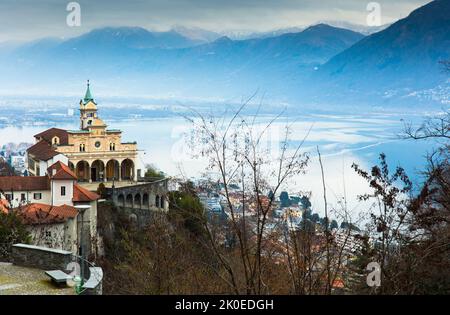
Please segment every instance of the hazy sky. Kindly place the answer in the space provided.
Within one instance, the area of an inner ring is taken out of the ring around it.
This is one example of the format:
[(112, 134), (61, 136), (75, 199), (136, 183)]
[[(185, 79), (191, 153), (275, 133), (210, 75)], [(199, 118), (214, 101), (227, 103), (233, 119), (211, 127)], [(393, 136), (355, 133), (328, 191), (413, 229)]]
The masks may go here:
[[(0, 41), (21, 41), (51, 36), (66, 37), (71, 37), (100, 26), (140, 26), (153, 30), (166, 30), (176, 25), (202, 28), (214, 31), (264, 31), (288, 27), (309, 25), (321, 21), (344, 21), (365, 25), (367, 13), (366, 6), (371, 1), (361, 0), (176, 0), (77, 0), (81, 7), (81, 27), (69, 27), (66, 23), (68, 0), (0, 0)], [(382, 24), (390, 23), (406, 16), (414, 9), (429, 2), (429, 0), (380, 0)]]

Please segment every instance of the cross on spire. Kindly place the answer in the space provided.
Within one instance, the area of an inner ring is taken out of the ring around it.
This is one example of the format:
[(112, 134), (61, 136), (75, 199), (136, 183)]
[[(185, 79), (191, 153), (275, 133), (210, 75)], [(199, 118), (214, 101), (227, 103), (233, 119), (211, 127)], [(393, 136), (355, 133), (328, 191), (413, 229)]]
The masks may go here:
[(87, 83), (87, 88), (86, 93), (84, 98), (84, 102), (86, 103), (90, 101), (93, 101), (93, 99), (90, 89), (90, 81), (88, 78)]

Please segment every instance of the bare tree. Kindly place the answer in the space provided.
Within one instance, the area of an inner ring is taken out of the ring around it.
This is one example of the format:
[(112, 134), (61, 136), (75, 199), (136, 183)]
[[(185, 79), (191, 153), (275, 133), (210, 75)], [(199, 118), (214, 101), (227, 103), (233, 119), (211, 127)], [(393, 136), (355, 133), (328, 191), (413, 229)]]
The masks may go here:
[[(218, 176), (213, 179), (223, 186), (222, 195), (225, 200), (226, 208), (230, 216), (230, 231), (236, 236), (238, 252), (237, 261), (230, 261), (229, 256), (225, 255), (222, 244), (216, 242), (212, 235), (211, 226), (206, 227), (210, 235), (211, 246), (227, 273), (226, 281), (235, 293), (256, 294), (262, 294), (271, 292), (266, 283), (267, 259), (264, 250), (271, 240), (266, 236), (266, 226), (274, 206), (274, 198), (268, 199), (265, 195), (268, 191), (272, 191), (274, 196), (292, 177), (304, 173), (308, 160), (308, 155), (300, 151), (304, 140), (293, 148), (289, 142), (290, 126), (285, 127), (279, 155), (275, 156), (266, 145), (265, 139), (271, 132), (280, 115), (265, 123), (257, 122), (257, 115), (249, 118), (243, 116), (242, 112), (250, 100), (249, 98), (231, 117), (225, 115), (221, 117), (209, 116), (196, 112), (193, 118), (187, 118), (193, 126), (193, 131), (190, 138), (192, 147), (197, 156), (206, 157), (209, 161), (209, 169), (216, 172)], [(232, 192), (229, 185), (236, 184), (240, 186), (240, 190), (237, 194)], [(239, 282), (243, 277), (244, 283)]]
[(450, 112), (445, 110), (441, 115), (437, 115), (433, 117), (427, 119), (418, 127), (413, 126), (410, 122), (405, 123), (404, 127), (404, 131), (402, 137), (406, 139), (411, 139), (418, 140), (436, 138), (436, 139), (449, 140), (450, 138)]
[[(375, 244), (377, 256), (375, 259), (380, 263), (382, 275), (381, 281), (394, 279), (394, 276), (389, 272), (393, 270), (386, 268), (387, 264), (392, 263), (391, 256), (408, 241), (407, 219), (410, 214), (409, 201), (410, 194), (412, 187), (412, 183), (407, 176), (403, 168), (397, 167), (394, 173), (391, 174), (384, 154), (380, 154), (380, 166), (373, 166), (370, 172), (364, 171), (357, 165), (353, 163), (354, 170), (368, 182), (373, 192), (360, 196), (360, 200), (374, 200), (373, 208), (378, 210), (378, 213), (370, 211), (371, 219), (369, 227), (375, 240)], [(383, 293), (385, 286), (381, 286), (381, 293)]]

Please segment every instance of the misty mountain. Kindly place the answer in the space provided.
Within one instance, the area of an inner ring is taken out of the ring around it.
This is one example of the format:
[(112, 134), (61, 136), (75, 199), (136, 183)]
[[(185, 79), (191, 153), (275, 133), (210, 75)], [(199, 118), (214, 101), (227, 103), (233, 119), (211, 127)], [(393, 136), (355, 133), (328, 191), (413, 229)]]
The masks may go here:
[[(304, 30), (309, 27), (303, 27), (300, 26), (296, 27), (292, 27), (277, 29), (269, 31), (263, 32), (243, 31), (225, 32), (222, 34), (232, 39), (238, 40), (258, 38), (265, 38), (278, 36), (289, 33), (298, 33)], [(351, 23), (344, 21), (332, 21), (324, 20), (310, 26), (313, 26), (319, 24), (325, 24), (333, 27), (345, 29), (360, 33), (366, 36), (380, 31), (390, 26), (387, 24), (379, 26), (369, 26)]]
[(350, 30), (366, 35), (370, 35), (378, 32), (385, 29), (390, 26), (390, 24), (386, 24), (378, 26), (371, 26), (352, 23), (344, 21), (334, 21), (327, 20), (320, 22), (334, 27), (342, 28)]
[(128, 95), (161, 98), (171, 97), (177, 99), (214, 99), (237, 100), (258, 91), (270, 102), (301, 104), (362, 104), (379, 105), (418, 104), (418, 98), (428, 104), (448, 95), (449, 86), (448, 75), (441, 70), (439, 61), (450, 58), (450, 0), (436, 0), (418, 9), (407, 17), (380, 31), (366, 37), (360, 33), (323, 24), (312, 26), (302, 31), (266, 37), (241, 40), (234, 40), (224, 36), (212, 41), (218, 34), (205, 33), (200, 29), (172, 31), (155, 34), (139, 28), (106, 28), (95, 30), (81, 36), (67, 40), (47, 39), (30, 43), (0, 54), (0, 92), (15, 93), (72, 93), (82, 88), (86, 79), (90, 79), (96, 87), (96, 92), (105, 95)]
[(276, 29), (274, 30), (262, 32), (248, 31), (230, 31), (222, 32), (223, 36), (226, 36), (234, 40), (241, 40), (261, 38), (265, 38), (279, 36), (288, 33), (298, 33), (307, 28), (305, 27), (290, 27), (286, 28)]
[(190, 68), (194, 71), (210, 71), (214, 69), (220, 70), (217, 74), (223, 75), (227, 73), (232, 73), (236, 76), (245, 75), (249, 73), (279, 72), (286, 76), (288, 71), (297, 74), (295, 70), (300, 70), (306, 67), (311, 71), (318, 65), (322, 64), (338, 53), (344, 50), (363, 38), (361, 34), (346, 30), (335, 28), (322, 24), (310, 28), (298, 33), (289, 33), (278, 36), (266, 38), (243, 40), (232, 40), (227, 37), (223, 37), (211, 43), (173, 52), (173, 66)]
[(359, 95), (376, 95), (387, 97), (393, 94), (402, 97), (412, 94), (421, 89), (429, 89), (446, 82), (449, 76), (443, 72), (439, 62), (450, 58), (450, 0), (436, 0), (414, 11), (407, 17), (393, 24), (384, 30), (366, 37), (350, 48), (338, 54), (320, 68), (316, 75), (316, 84), (320, 82), (320, 89), (325, 90), (333, 97), (346, 94), (355, 97)]
[(206, 30), (200, 28), (190, 27), (189, 28), (182, 26), (176, 26), (172, 28), (172, 30), (183, 36), (192, 40), (199, 41), (205, 43), (214, 41), (221, 37), (223, 36), (218, 33)]
[(190, 47), (206, 42), (205, 40), (199, 39), (195, 39), (185, 36), (174, 30), (163, 32), (151, 32), (143, 28), (137, 27), (118, 27), (120, 28), (106, 27), (108, 28), (96, 29), (84, 35), (67, 41), (65, 45), (71, 48), (78, 48), (84, 45), (91, 45), (94, 43), (100, 48), (128, 49), (164, 48), (166, 49)]
[(198, 44), (199, 40), (193, 40), (174, 31), (155, 34), (139, 28), (106, 28), (95, 30), (81, 36), (63, 41), (49, 39), (25, 45), (16, 50), (0, 63), (3, 69), (13, 79), (22, 83), (21, 89), (25, 84), (57, 87), (63, 91), (72, 86), (89, 78), (105, 86), (114, 86), (114, 91), (130, 93), (199, 97), (234, 97), (253, 92), (257, 89), (272, 90), (279, 95), (289, 92), (287, 86), (295, 88), (296, 82), (308, 75), (318, 66), (363, 38), (362, 34), (321, 24), (297, 33), (290, 33), (272, 37), (246, 40), (232, 40), (224, 36), (211, 43)]

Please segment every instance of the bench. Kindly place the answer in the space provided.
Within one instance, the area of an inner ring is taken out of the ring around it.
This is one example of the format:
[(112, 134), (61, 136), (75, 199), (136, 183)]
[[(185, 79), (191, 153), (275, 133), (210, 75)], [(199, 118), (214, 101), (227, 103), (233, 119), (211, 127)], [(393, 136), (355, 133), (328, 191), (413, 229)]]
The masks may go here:
[(64, 272), (60, 270), (52, 270), (50, 271), (45, 271), (45, 274), (51, 278), (52, 282), (56, 283), (58, 285), (67, 284), (67, 280), (71, 279), (72, 277)]

